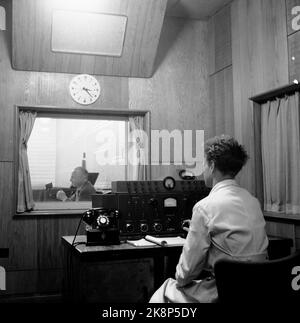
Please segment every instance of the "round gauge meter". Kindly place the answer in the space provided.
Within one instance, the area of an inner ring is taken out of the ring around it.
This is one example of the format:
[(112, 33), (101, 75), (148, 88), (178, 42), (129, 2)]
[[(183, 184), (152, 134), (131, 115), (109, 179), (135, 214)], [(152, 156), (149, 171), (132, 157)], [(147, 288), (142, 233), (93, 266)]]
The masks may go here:
[(170, 177), (166, 177), (163, 181), (163, 185), (165, 189), (169, 190), (173, 190), (175, 188), (176, 184), (176, 182), (174, 178), (169, 176)]

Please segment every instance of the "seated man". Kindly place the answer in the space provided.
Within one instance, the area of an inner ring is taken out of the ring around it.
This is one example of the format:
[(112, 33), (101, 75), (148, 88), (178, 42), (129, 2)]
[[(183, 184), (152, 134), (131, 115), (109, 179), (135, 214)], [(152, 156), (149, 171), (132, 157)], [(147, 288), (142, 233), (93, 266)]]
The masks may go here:
[(90, 201), (91, 199), (91, 194), (95, 194), (96, 192), (95, 188), (94, 187), (88, 180), (88, 174), (87, 170), (82, 167), (76, 167), (72, 173), (70, 180), (72, 184), (72, 186), (76, 188), (76, 189), (75, 193), (68, 198), (66, 194), (63, 190), (59, 190), (56, 195), (56, 198), (62, 201)]
[[(185, 243), (176, 269), (175, 280), (170, 278), (155, 292), (150, 301), (154, 303), (171, 302), (177, 303), (196, 302), (216, 302), (218, 297), (214, 275), (214, 265), (218, 259), (233, 259), (243, 261), (261, 261), (266, 260), (267, 256), (268, 239), (265, 230), (265, 221), (258, 201), (246, 190), (239, 186), (234, 179), (239, 172), (246, 163), (248, 158), (246, 151), (236, 140), (228, 136), (220, 136), (206, 141), (205, 148), (204, 180), (207, 186), (212, 187), (210, 194), (195, 205), (193, 209), (193, 213)], [(199, 280), (199, 274), (207, 273), (206, 278)]]

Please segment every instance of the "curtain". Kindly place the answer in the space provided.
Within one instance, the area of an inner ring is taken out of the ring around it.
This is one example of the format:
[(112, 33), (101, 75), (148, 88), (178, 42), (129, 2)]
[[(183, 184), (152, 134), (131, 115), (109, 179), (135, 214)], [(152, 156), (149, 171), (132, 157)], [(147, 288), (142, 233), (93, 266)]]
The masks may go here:
[(274, 212), (282, 212), (294, 214), (300, 213), (300, 165), (299, 161), (300, 153), (299, 109), (299, 93), (268, 102), (262, 106), (262, 127), (261, 131), (262, 135), (262, 155), (263, 171), (264, 193), (264, 210)]
[(31, 133), (33, 128), (36, 117), (36, 113), (20, 111), (19, 118), (19, 158), (18, 181), (18, 193), (17, 212), (24, 212), (32, 210), (34, 207), (33, 195), (30, 176), (29, 166), (27, 152), (27, 144)]
[(127, 174), (128, 180), (147, 180), (147, 171), (146, 167), (148, 158), (148, 138), (144, 130), (144, 118), (140, 116), (136, 116), (134, 117), (129, 117), (129, 132), (128, 139), (129, 143), (128, 148), (128, 170)]

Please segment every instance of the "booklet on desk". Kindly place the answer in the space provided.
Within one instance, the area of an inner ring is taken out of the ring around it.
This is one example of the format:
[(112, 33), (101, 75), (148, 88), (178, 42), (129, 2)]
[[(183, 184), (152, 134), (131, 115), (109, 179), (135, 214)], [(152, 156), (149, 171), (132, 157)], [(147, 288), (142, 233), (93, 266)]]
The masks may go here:
[(179, 236), (175, 237), (154, 237), (146, 234), (145, 238), (144, 238), (137, 240), (127, 240), (127, 243), (131, 244), (137, 247), (141, 247), (157, 245), (164, 246), (183, 246), (185, 239)]

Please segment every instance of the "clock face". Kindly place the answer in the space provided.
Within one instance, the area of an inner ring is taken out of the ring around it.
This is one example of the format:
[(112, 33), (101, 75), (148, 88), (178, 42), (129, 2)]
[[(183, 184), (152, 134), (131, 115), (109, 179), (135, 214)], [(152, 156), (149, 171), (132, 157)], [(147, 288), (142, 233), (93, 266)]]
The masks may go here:
[(77, 103), (85, 105), (88, 105), (93, 103), (99, 98), (100, 94), (100, 87), (99, 83), (96, 78), (90, 75), (86, 74), (82, 74), (75, 76), (71, 81), (69, 87), (70, 93), (72, 97)]

